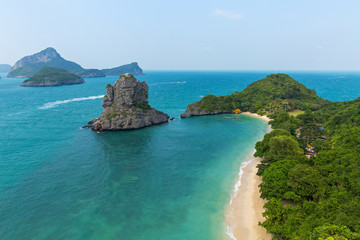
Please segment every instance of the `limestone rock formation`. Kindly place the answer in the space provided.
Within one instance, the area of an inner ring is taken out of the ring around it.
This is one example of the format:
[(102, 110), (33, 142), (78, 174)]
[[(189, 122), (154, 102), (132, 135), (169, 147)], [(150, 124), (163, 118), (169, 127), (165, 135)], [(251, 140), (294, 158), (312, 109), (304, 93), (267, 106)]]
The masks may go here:
[(102, 114), (96, 119), (91, 120), (88, 124), (95, 131), (101, 131), (124, 130), (137, 129), (168, 122), (170, 116), (151, 107), (148, 103), (148, 85), (144, 82), (139, 81), (132, 75), (127, 73), (121, 76), (112, 86), (109, 83), (106, 87), (106, 94), (104, 97), (102, 106), (104, 107)]

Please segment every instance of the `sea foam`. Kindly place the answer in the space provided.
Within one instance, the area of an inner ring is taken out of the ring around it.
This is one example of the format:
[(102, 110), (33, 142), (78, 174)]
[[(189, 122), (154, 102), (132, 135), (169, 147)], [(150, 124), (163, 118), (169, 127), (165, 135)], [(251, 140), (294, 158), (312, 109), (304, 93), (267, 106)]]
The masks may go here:
[(92, 100), (102, 98), (105, 96), (103, 95), (100, 95), (96, 96), (92, 96), (80, 98), (76, 98), (65, 100), (59, 100), (54, 102), (50, 102), (46, 103), (42, 106), (37, 109), (39, 109), (43, 110), (53, 108), (58, 106), (59, 105), (65, 104), (67, 103), (83, 101), (88, 100)]
[[(245, 161), (241, 164), (240, 169), (238, 175), (238, 180), (235, 184), (233, 189), (233, 193), (232, 196), (230, 200), (230, 204), (232, 204), (233, 198), (234, 200), (239, 191), (239, 189), (241, 185), (241, 181), (243, 173), (243, 169), (252, 161), (253, 161), (253, 158), (251, 158), (246, 161)], [(252, 155), (254, 155), (256, 151), (254, 148)]]

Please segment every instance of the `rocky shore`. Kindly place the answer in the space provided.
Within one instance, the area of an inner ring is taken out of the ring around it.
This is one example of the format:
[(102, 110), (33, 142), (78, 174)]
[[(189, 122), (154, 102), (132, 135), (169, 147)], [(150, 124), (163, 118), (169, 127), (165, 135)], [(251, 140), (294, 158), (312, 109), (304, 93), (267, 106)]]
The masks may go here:
[(200, 102), (197, 102), (187, 105), (187, 108), (185, 112), (180, 115), (181, 118), (186, 118), (191, 116), (195, 116), (212, 115), (225, 114), (232, 113), (232, 111), (221, 111), (223, 110), (215, 111), (210, 111), (201, 108), (201, 104)]

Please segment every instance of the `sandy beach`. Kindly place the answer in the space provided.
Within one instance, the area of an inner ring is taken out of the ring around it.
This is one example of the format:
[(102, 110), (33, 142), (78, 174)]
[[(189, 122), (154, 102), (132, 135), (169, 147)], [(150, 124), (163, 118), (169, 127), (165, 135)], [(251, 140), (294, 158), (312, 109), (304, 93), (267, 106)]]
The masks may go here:
[[(258, 222), (264, 220), (262, 214), (264, 210), (263, 207), (265, 200), (261, 199), (258, 186), (261, 182), (261, 177), (256, 175), (257, 170), (256, 165), (260, 163), (261, 159), (253, 157), (253, 153), (251, 153), (242, 165), (237, 182), (235, 186), (232, 198), (227, 208), (225, 218), (228, 228), (228, 234), (235, 240), (264, 240), (271, 239), (271, 235), (266, 233), (265, 229), (258, 225)], [(268, 117), (247, 112), (241, 113), (243, 114), (250, 115), (267, 121), (271, 120)], [(268, 131), (271, 131), (270, 126)]]
[(247, 112), (243, 112), (240, 114), (248, 115), (261, 119), (267, 121), (268, 123), (271, 119), (266, 116), (262, 116), (255, 113)]

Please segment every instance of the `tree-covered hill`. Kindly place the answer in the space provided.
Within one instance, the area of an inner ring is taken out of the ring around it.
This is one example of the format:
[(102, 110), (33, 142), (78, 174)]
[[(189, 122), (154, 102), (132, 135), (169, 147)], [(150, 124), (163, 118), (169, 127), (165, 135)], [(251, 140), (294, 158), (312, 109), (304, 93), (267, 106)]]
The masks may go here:
[[(208, 95), (198, 102), (189, 105), (182, 117), (211, 114), (229, 113), (238, 107), (243, 111), (255, 112), (265, 114), (272, 119), (269, 123), (274, 130), (264, 136), (263, 140), (257, 143), (255, 156), (263, 158), (258, 166), (258, 175), (262, 176), (262, 182), (260, 186), (261, 197), (267, 200), (264, 213), (265, 221), (260, 224), (276, 239), (289, 240), (295, 239), (300, 240), (314, 239), (319, 240), (360, 240), (360, 96), (357, 100), (342, 102), (331, 102), (318, 97), (315, 91), (307, 88), (287, 75), (283, 74), (272, 74), (261, 80), (254, 82), (241, 92), (236, 92), (230, 95), (217, 97), (213, 95)], [(290, 115), (288, 112), (293, 110), (299, 114)]]
[(35, 87), (56, 86), (79, 84), (84, 83), (84, 80), (77, 75), (74, 74), (62, 69), (60, 69), (49, 67), (44, 67), (32, 77), (24, 81), (20, 86)]
[[(313, 112), (308, 110), (303, 114), (294, 117), (285, 112), (269, 115), (274, 119), (270, 122), (275, 130), (265, 135), (263, 140), (257, 143), (255, 156), (262, 157), (262, 162), (259, 166), (258, 174), (262, 176), (262, 182), (260, 186), (261, 197), (267, 199), (264, 215), (266, 219), (261, 225), (277, 239), (307, 239), (328, 240), (341, 239), (356, 240), (360, 239), (360, 98), (352, 101), (334, 103), (330, 102), (320, 107), (318, 111)], [(304, 149), (312, 143), (316, 155), (306, 159)], [(294, 203), (286, 206), (283, 201), (289, 201)], [(297, 131), (288, 131), (292, 129), (297, 129)]]
[(306, 110), (304, 109), (318, 110), (319, 106), (328, 102), (328, 101), (317, 96), (315, 91), (307, 88), (286, 74), (271, 74), (264, 79), (256, 81), (240, 92), (236, 92), (230, 95), (222, 96), (207, 95), (198, 102), (188, 105), (186, 112), (181, 116), (183, 117), (199, 115), (203, 115), (225, 113), (229, 113), (236, 109), (240, 109), (242, 111), (248, 111), (256, 113), (272, 113), (283, 110), (286, 111), (297, 109)]

